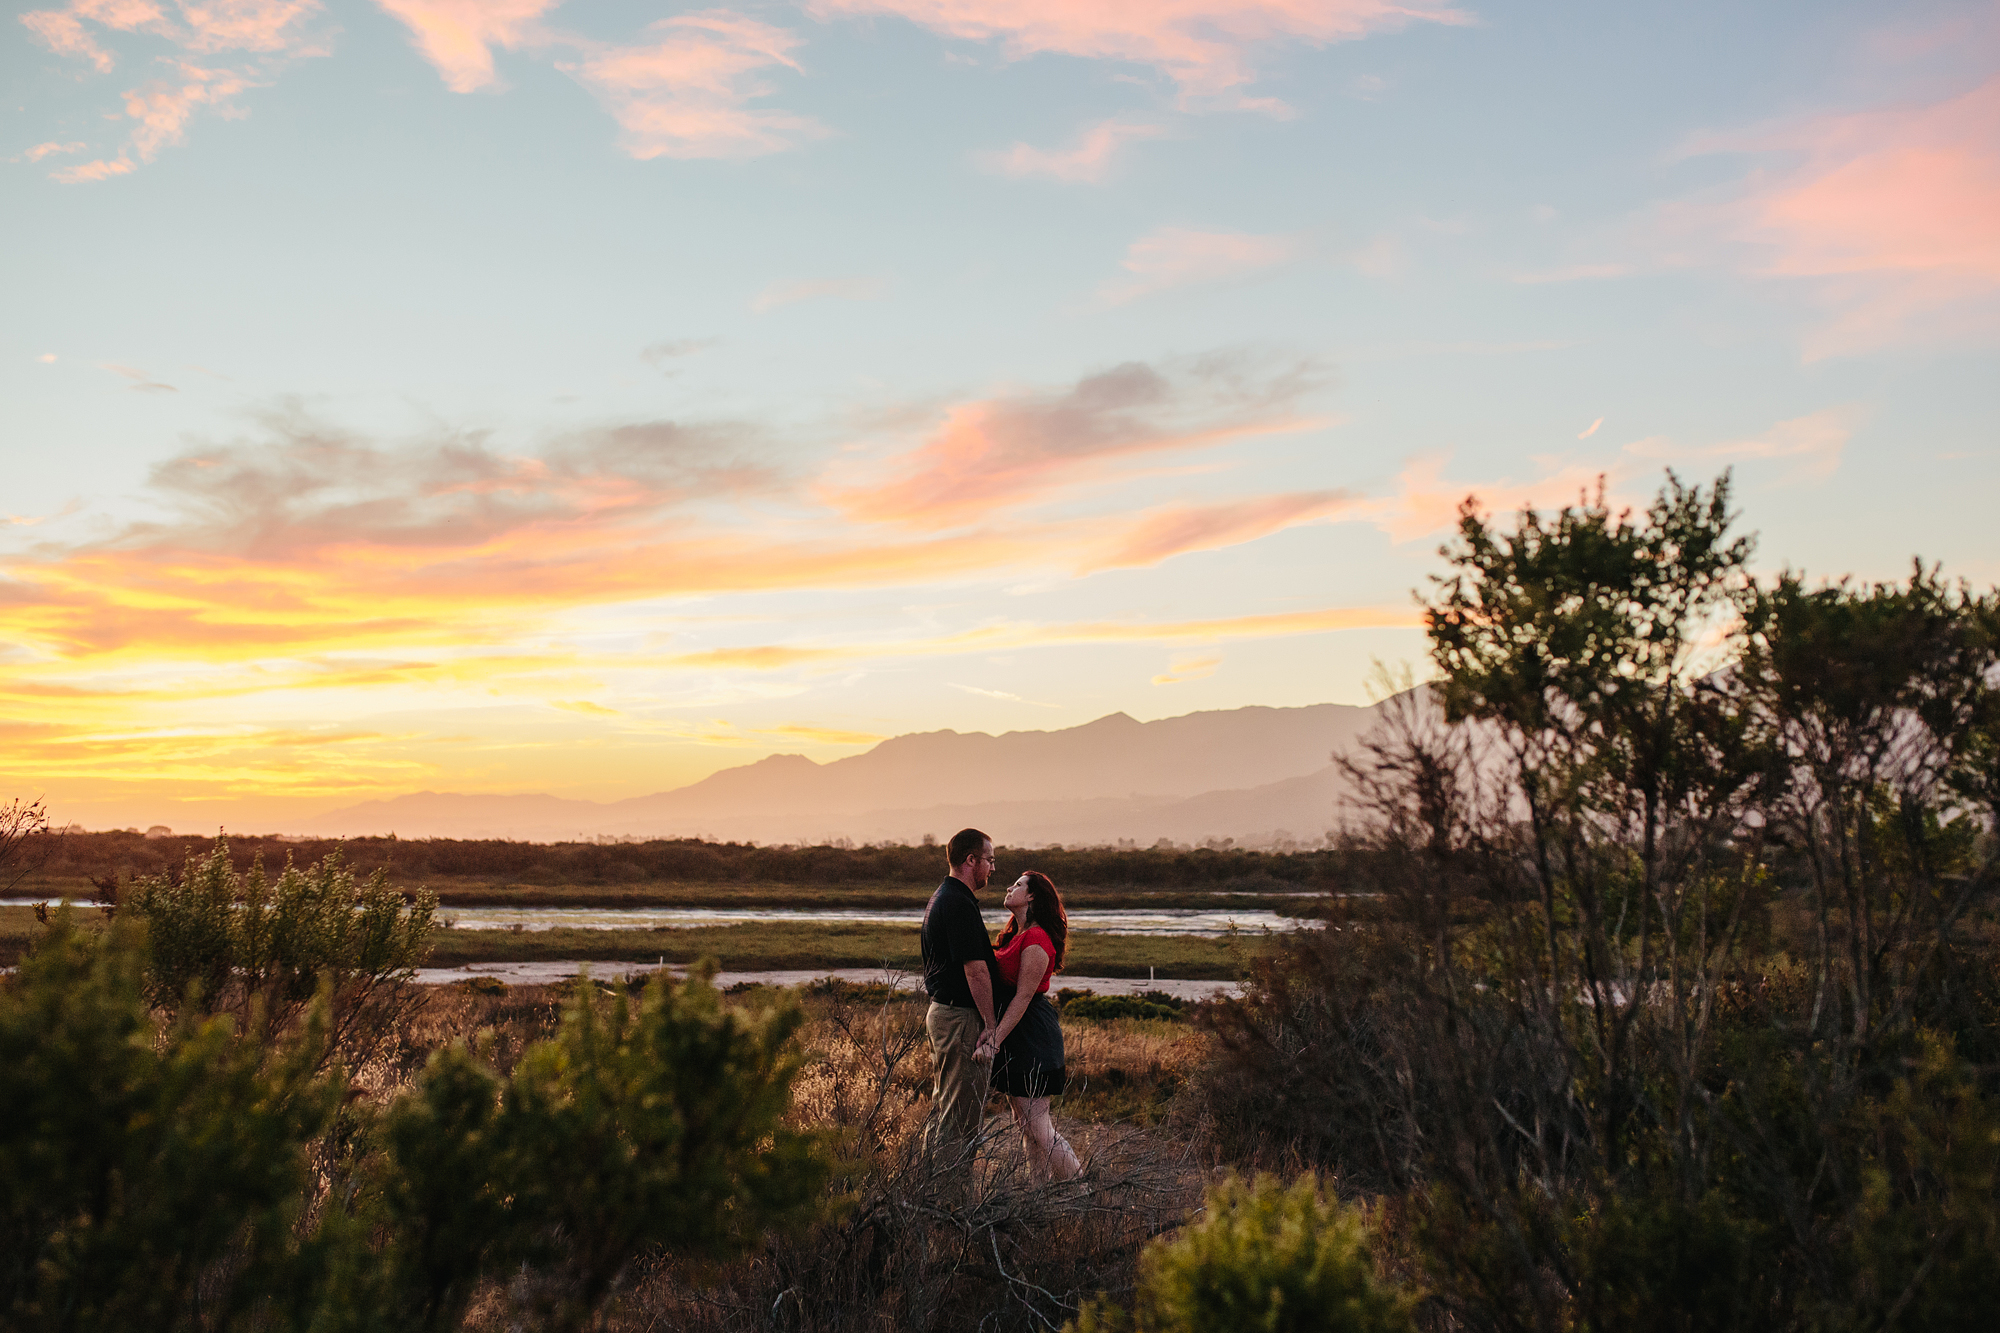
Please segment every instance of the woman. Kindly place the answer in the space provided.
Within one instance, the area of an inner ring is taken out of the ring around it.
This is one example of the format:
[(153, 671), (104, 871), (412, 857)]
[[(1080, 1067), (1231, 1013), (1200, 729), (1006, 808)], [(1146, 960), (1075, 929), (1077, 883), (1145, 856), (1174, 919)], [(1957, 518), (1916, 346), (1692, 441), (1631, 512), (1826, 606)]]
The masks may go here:
[(1080, 1167), (1071, 1146), (1054, 1130), (1048, 1100), (1064, 1090), (1066, 1075), (1063, 1042), (1057, 1015), (1046, 994), (1053, 977), (1066, 960), (1067, 917), (1055, 885), (1044, 875), (1030, 870), (1008, 889), (1003, 902), (1013, 916), (995, 947), (995, 960), (1003, 981), (1015, 987), (1012, 999), (993, 1032), (979, 1044), (978, 1057), (993, 1059), (992, 1084), (1009, 1095), (1011, 1109), (1023, 1135), (1030, 1171), (1040, 1180), (1069, 1180), (1079, 1175)]

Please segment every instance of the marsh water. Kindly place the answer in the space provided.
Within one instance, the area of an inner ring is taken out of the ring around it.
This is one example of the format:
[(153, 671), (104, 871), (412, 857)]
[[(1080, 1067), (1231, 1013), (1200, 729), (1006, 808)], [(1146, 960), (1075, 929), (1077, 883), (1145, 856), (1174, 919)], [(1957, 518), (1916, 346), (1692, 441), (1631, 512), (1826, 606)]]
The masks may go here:
[[(637, 930), (787, 923), (824, 925), (867, 924), (918, 926), (923, 918), (921, 909), (701, 908), (658, 907), (634, 908), (534, 907), (443, 907), (437, 916), (460, 930), (520, 929), (528, 932), (553, 929)], [(1067, 914), (1072, 929), (1113, 935), (1222, 937), (1232, 933), (1283, 932), (1318, 923), (1263, 910), (1261, 909), (1078, 909)], [(983, 912), (989, 930), (998, 930), (1008, 918), (1005, 911)]]

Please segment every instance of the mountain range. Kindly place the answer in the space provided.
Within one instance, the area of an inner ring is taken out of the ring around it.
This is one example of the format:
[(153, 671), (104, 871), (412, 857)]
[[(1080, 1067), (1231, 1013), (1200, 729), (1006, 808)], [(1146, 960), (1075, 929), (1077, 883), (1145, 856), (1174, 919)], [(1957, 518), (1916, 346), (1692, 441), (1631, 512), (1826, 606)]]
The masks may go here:
[(977, 825), (1003, 843), (1018, 846), (1233, 840), (1239, 846), (1317, 845), (1334, 822), (1345, 787), (1333, 760), (1375, 724), (1377, 707), (1323, 704), (1292, 708), (1249, 707), (1140, 722), (1121, 712), (1069, 729), (988, 734), (945, 730), (896, 736), (856, 755), (823, 764), (787, 753), (723, 770), (685, 787), (614, 802), (592, 802), (541, 795), (476, 795), (424, 792), (345, 807), (304, 822), (297, 832), (322, 835), (482, 838), (551, 841), (604, 837), (687, 837), (809, 845), (841, 840), (915, 843), (928, 833), (942, 841), (960, 826)]

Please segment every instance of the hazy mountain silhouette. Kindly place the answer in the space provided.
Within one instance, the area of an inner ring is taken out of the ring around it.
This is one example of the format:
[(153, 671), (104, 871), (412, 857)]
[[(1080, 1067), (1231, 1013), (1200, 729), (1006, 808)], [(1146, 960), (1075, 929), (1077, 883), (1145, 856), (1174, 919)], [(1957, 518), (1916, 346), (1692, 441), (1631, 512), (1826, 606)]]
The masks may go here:
[(1195, 713), (1143, 724), (1120, 712), (1069, 729), (991, 734), (942, 731), (891, 737), (862, 754), (821, 765), (800, 755), (779, 755), (719, 772), (684, 788), (602, 804), (541, 795), (485, 796), (425, 792), (346, 807), (308, 821), (297, 831), (324, 834), (510, 838), (541, 841), (596, 836), (692, 836), (765, 842), (918, 841), (926, 832), (941, 838), (973, 822), (1013, 845), (1232, 838), (1240, 843), (1317, 842), (1333, 822), (1342, 787), (1329, 756), (1348, 747), (1376, 720), (1375, 708), (1326, 704), (1295, 708), (1256, 707)]

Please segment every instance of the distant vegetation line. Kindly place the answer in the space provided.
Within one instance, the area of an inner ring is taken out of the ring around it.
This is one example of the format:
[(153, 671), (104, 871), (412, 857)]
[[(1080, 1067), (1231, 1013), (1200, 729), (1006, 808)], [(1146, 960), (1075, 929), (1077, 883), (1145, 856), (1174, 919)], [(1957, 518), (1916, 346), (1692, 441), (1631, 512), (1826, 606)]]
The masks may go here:
[[(357, 874), (387, 868), (393, 881), (488, 877), (516, 883), (555, 886), (661, 883), (798, 885), (924, 883), (944, 876), (944, 851), (935, 846), (765, 846), (684, 839), (622, 842), (533, 843), (498, 840), (363, 838), (348, 840), (229, 836), (230, 857), (240, 872), (259, 859), (274, 870), (290, 858), (307, 865), (339, 849)], [(1065, 888), (1095, 886), (1240, 888), (1245, 891), (1309, 891), (1332, 887), (1337, 859), (1331, 851), (1269, 852), (1238, 849), (1165, 847), (1015, 848), (1001, 842), (997, 850), (1003, 874), (1039, 869)], [(19, 890), (30, 894), (99, 878), (155, 875), (209, 853), (211, 836), (147, 836), (130, 832), (75, 832), (65, 835), (40, 869)]]

